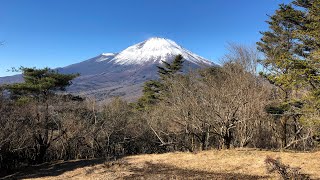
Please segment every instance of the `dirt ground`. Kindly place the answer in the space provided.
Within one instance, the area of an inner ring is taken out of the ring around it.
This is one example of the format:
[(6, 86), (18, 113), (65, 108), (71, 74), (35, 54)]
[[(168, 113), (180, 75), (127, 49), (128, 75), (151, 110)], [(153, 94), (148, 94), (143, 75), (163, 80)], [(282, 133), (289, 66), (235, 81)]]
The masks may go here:
[(274, 158), (281, 158), (282, 162), (293, 167), (300, 167), (302, 173), (307, 174), (313, 179), (320, 179), (320, 152), (306, 152), (306, 153), (262, 151), (253, 149), (238, 149), (234, 150), (213, 150), (196, 153), (184, 153), (180, 152), (172, 153), (129, 156), (113, 161), (107, 161), (103, 159), (81, 160), (62, 162), (62, 161), (51, 164), (46, 164), (27, 168), (22, 171), (10, 176), (5, 177), (4, 179), (42, 179), (46, 180), (61, 179), (75, 179), (79, 180), (86, 179), (244, 179), (248, 180), (253, 179), (278, 179), (279, 177), (275, 174), (267, 174), (266, 167), (264, 161), (267, 155)]

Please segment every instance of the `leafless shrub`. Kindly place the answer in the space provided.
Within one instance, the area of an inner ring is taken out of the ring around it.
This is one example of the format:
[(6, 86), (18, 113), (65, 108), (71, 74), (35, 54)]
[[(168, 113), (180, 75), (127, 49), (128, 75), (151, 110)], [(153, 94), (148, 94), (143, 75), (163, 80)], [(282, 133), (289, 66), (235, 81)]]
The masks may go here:
[(301, 173), (300, 170), (302, 168), (294, 168), (289, 166), (282, 163), (280, 158), (274, 159), (268, 156), (267, 157), (265, 160), (265, 162), (268, 173), (278, 173), (281, 177), (284, 180), (294, 179), (295, 180), (306, 180), (310, 179), (309, 175)]

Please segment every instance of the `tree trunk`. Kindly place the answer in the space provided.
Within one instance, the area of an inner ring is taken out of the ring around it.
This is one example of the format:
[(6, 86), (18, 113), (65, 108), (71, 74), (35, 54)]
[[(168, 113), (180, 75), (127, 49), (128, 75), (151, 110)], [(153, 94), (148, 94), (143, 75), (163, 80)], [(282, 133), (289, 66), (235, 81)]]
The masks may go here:
[(227, 131), (227, 132), (223, 138), (224, 138), (224, 146), (226, 149), (230, 149), (232, 140), (233, 140), (233, 136), (231, 131)]
[(192, 134), (191, 137), (191, 152), (194, 152), (195, 150), (194, 138), (194, 134)]
[(39, 148), (39, 152), (36, 157), (36, 162), (39, 164), (44, 162), (44, 158), (46, 154), (46, 152), (48, 148), (48, 146), (46, 145), (40, 145)]
[(36, 163), (38, 163), (39, 164), (44, 162), (44, 158), (46, 154), (47, 149), (49, 148), (49, 144), (46, 143), (44, 138), (41, 137), (41, 135), (38, 136), (40, 137), (36, 139), (37, 144), (38, 142), (37, 150), (36, 159), (35, 157)]
[(282, 119), (281, 120), (282, 131), (281, 144), (281, 148), (283, 148), (287, 146), (287, 119), (286, 117)]
[(208, 150), (209, 145), (209, 141), (210, 135), (209, 131), (207, 131), (203, 133), (202, 138), (202, 149), (204, 150)]

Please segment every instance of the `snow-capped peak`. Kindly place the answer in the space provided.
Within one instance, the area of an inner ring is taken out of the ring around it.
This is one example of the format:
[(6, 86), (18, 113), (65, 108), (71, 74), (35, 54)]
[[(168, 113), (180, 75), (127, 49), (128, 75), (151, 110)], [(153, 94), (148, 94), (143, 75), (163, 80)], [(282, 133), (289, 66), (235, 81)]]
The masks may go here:
[(185, 60), (198, 64), (212, 65), (213, 63), (183, 48), (173, 41), (168, 39), (162, 38), (154, 37), (142, 42), (134, 45), (127, 48), (115, 56), (111, 61), (117, 64), (128, 65), (133, 65), (137, 64), (139, 65), (147, 63), (162, 63), (162, 61), (169, 61), (173, 59), (177, 55), (181, 54)]
[(165, 49), (169, 50), (173, 49), (177, 49), (181, 48), (180, 46), (173, 41), (168, 39), (163, 38), (153, 37), (143, 42), (138, 44), (144, 51), (156, 51)]

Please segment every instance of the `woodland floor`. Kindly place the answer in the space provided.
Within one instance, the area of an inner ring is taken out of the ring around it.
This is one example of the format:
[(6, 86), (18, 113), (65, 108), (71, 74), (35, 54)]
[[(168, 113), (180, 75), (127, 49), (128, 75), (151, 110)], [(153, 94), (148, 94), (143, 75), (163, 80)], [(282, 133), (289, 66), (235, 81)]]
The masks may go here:
[(282, 162), (293, 167), (300, 167), (302, 173), (307, 174), (313, 179), (320, 179), (320, 152), (283, 152), (263, 151), (252, 149), (237, 149), (233, 150), (213, 150), (196, 153), (184, 153), (180, 152), (172, 153), (129, 156), (113, 161), (106, 161), (102, 159), (82, 160), (67, 161), (65, 162), (61, 161), (51, 164), (45, 164), (38, 166), (34, 166), (27, 168), (22, 171), (10, 176), (5, 177), (4, 179), (42, 179), (46, 180), (61, 179), (76, 179), (80, 180), (85, 179), (243, 179), (247, 180), (254, 179), (278, 179), (279, 177), (275, 174), (267, 174), (266, 167), (264, 161), (267, 155), (274, 158), (280, 157)]

